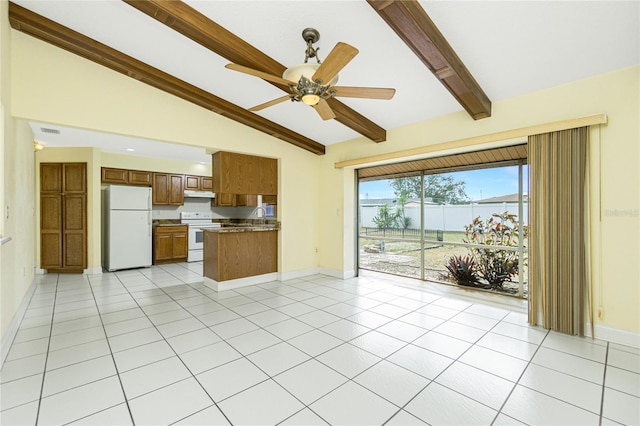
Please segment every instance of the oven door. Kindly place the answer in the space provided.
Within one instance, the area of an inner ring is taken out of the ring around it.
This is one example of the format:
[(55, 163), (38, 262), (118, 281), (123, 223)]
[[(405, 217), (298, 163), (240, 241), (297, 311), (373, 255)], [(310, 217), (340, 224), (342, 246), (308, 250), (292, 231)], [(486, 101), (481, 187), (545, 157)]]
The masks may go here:
[(189, 226), (188, 245), (188, 250), (203, 250), (203, 236), (204, 232), (197, 225)]

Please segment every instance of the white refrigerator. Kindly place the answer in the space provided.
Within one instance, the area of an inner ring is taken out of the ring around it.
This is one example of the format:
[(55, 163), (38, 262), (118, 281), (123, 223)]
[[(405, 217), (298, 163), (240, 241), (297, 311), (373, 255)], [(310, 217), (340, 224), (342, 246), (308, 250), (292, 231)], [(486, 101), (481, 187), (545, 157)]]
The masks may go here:
[(148, 187), (143, 187), (116, 185), (109, 185), (103, 188), (102, 206), (103, 214), (102, 226), (103, 258), (103, 267), (110, 271), (141, 267), (148, 267), (152, 265), (152, 189)]

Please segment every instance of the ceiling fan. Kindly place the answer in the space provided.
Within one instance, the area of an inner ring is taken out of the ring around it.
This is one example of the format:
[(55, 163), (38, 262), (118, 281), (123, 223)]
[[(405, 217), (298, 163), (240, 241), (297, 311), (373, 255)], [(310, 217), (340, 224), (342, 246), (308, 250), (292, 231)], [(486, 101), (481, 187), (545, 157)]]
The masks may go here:
[[(288, 86), (292, 93), (250, 108), (249, 111), (258, 111), (285, 101), (302, 102), (315, 108), (318, 113), (324, 121), (336, 117), (326, 100), (333, 97), (342, 97), (380, 99), (390, 100), (395, 94), (395, 88), (384, 88), (335, 86), (338, 80), (338, 74), (358, 53), (357, 49), (343, 42), (339, 42), (328, 55), (325, 61), (321, 62), (318, 56), (318, 48), (312, 47), (320, 38), (319, 32), (313, 28), (305, 28), (301, 34), (307, 45), (304, 63), (288, 68), (281, 77), (233, 63), (227, 64), (226, 68), (258, 77), (268, 81)], [(316, 63), (308, 63), (309, 58), (316, 58)]]

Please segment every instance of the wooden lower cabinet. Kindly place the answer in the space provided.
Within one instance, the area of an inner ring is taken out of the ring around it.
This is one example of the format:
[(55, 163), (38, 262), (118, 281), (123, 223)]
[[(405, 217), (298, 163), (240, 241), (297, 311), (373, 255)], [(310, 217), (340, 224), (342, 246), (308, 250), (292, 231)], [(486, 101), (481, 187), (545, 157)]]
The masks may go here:
[(87, 268), (87, 203), (86, 180), (86, 163), (41, 163), (40, 170), (41, 189), (40, 194), (40, 267), (51, 272), (63, 272), (80, 273)]
[(277, 251), (278, 231), (268, 231), (224, 232), (204, 232), (204, 276), (219, 282), (276, 272), (278, 258)]
[(158, 226), (154, 227), (153, 244), (153, 264), (158, 264), (180, 262), (186, 261), (188, 254), (188, 225), (177, 225), (175, 226)]

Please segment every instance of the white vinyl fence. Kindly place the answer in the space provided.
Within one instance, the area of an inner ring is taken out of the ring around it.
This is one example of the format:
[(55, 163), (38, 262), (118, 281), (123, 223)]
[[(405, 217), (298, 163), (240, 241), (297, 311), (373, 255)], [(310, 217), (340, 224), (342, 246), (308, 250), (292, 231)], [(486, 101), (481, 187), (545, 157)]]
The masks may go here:
[[(424, 217), (425, 221), (424, 229), (433, 229), (447, 231), (464, 231), (465, 225), (469, 225), (478, 216), (483, 220), (495, 213), (509, 212), (511, 214), (518, 216), (518, 203), (500, 203), (498, 204), (479, 204), (457, 205), (425, 205)], [(377, 227), (373, 219), (378, 214), (379, 206), (360, 206), (360, 227)], [(420, 208), (419, 204), (412, 203), (405, 205), (405, 217), (412, 218), (408, 229), (420, 229)], [(528, 211), (527, 204), (524, 205), (524, 224), (528, 224)], [(395, 212), (396, 207), (390, 207), (390, 212)]]

